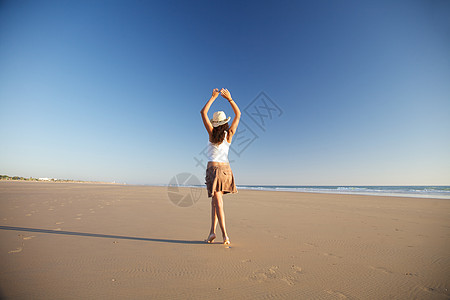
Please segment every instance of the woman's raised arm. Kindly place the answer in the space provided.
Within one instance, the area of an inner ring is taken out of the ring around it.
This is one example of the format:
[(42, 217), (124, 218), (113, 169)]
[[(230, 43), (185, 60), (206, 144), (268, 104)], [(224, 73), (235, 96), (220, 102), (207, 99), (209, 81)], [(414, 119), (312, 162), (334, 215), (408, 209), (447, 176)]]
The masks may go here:
[(233, 100), (230, 93), (227, 89), (222, 89), (220, 92), (222, 96), (223, 97), (228, 100), (235, 114), (235, 116), (229, 129), (230, 134), (230, 138), (234, 135), (237, 129), (240, 119), (241, 113), (239, 108), (235, 102)]
[(218, 97), (219, 93), (218, 89), (217, 88), (213, 90), (211, 98), (210, 98), (202, 109), (201, 112), (202, 119), (205, 127), (209, 135), (210, 133), (211, 135), (213, 128), (213, 127), (209, 119), (207, 114), (212, 104), (217, 97)]

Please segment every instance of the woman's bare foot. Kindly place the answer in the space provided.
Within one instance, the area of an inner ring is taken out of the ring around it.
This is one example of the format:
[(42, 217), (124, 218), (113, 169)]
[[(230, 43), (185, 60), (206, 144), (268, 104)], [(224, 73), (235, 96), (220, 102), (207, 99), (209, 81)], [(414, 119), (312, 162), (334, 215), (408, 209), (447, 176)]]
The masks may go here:
[(224, 239), (223, 244), (228, 245), (230, 244), (230, 240), (228, 236), (224, 237)]
[(213, 233), (211, 233), (208, 238), (204, 240), (204, 241), (208, 243), (212, 243), (216, 237), (217, 236)]

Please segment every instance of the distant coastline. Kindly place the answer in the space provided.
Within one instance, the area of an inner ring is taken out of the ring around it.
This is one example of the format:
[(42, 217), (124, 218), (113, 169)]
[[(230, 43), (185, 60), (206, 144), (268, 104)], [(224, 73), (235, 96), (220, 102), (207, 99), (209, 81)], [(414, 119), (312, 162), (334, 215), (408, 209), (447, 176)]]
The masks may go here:
[(69, 179), (47, 178), (42, 178), (26, 177), (18, 176), (0, 175), (0, 181), (16, 181), (37, 182), (42, 182), (63, 183), (79, 183), (100, 184), (123, 184), (121, 183), (112, 182), (90, 181), (86, 181)]

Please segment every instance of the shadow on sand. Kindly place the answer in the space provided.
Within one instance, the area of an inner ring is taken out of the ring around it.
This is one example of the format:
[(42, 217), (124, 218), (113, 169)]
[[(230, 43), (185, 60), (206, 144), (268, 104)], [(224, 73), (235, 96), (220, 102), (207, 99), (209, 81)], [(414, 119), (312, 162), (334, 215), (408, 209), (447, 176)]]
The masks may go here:
[(91, 233), (79, 232), (56, 230), (43, 229), (35, 228), (19, 227), (7, 226), (0, 226), (0, 230), (23, 231), (32, 232), (45, 233), (65, 235), (72, 235), (79, 236), (96, 237), (104, 238), (121, 239), (132, 240), (145, 241), (158, 242), (169, 243), (192, 244), (207, 244), (203, 241), (193, 240), (178, 240), (170, 239), (150, 238), (134, 237), (128, 236), (112, 235)]

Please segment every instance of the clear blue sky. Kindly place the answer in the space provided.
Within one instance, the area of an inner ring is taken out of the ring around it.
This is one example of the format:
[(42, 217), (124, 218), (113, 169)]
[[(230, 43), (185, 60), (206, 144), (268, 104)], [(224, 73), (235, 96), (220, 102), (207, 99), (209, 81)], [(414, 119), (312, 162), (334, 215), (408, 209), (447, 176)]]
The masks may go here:
[[(196, 166), (195, 159), (206, 145), (208, 137), (201, 120), (200, 110), (209, 98), (213, 88), (228, 88), (242, 111), (263, 90), (283, 112), (266, 120), (264, 132), (245, 112), (241, 118), (258, 137), (240, 154), (229, 154), (237, 184), (334, 185), (448, 185), (450, 179), (450, 1), (105, 1), (0, 1), (0, 174), (125, 182), (140, 184), (167, 184), (172, 176), (184, 172), (194, 173), (204, 183), (204, 168)], [(219, 96), (210, 111), (223, 110), (232, 116), (232, 108)]]

